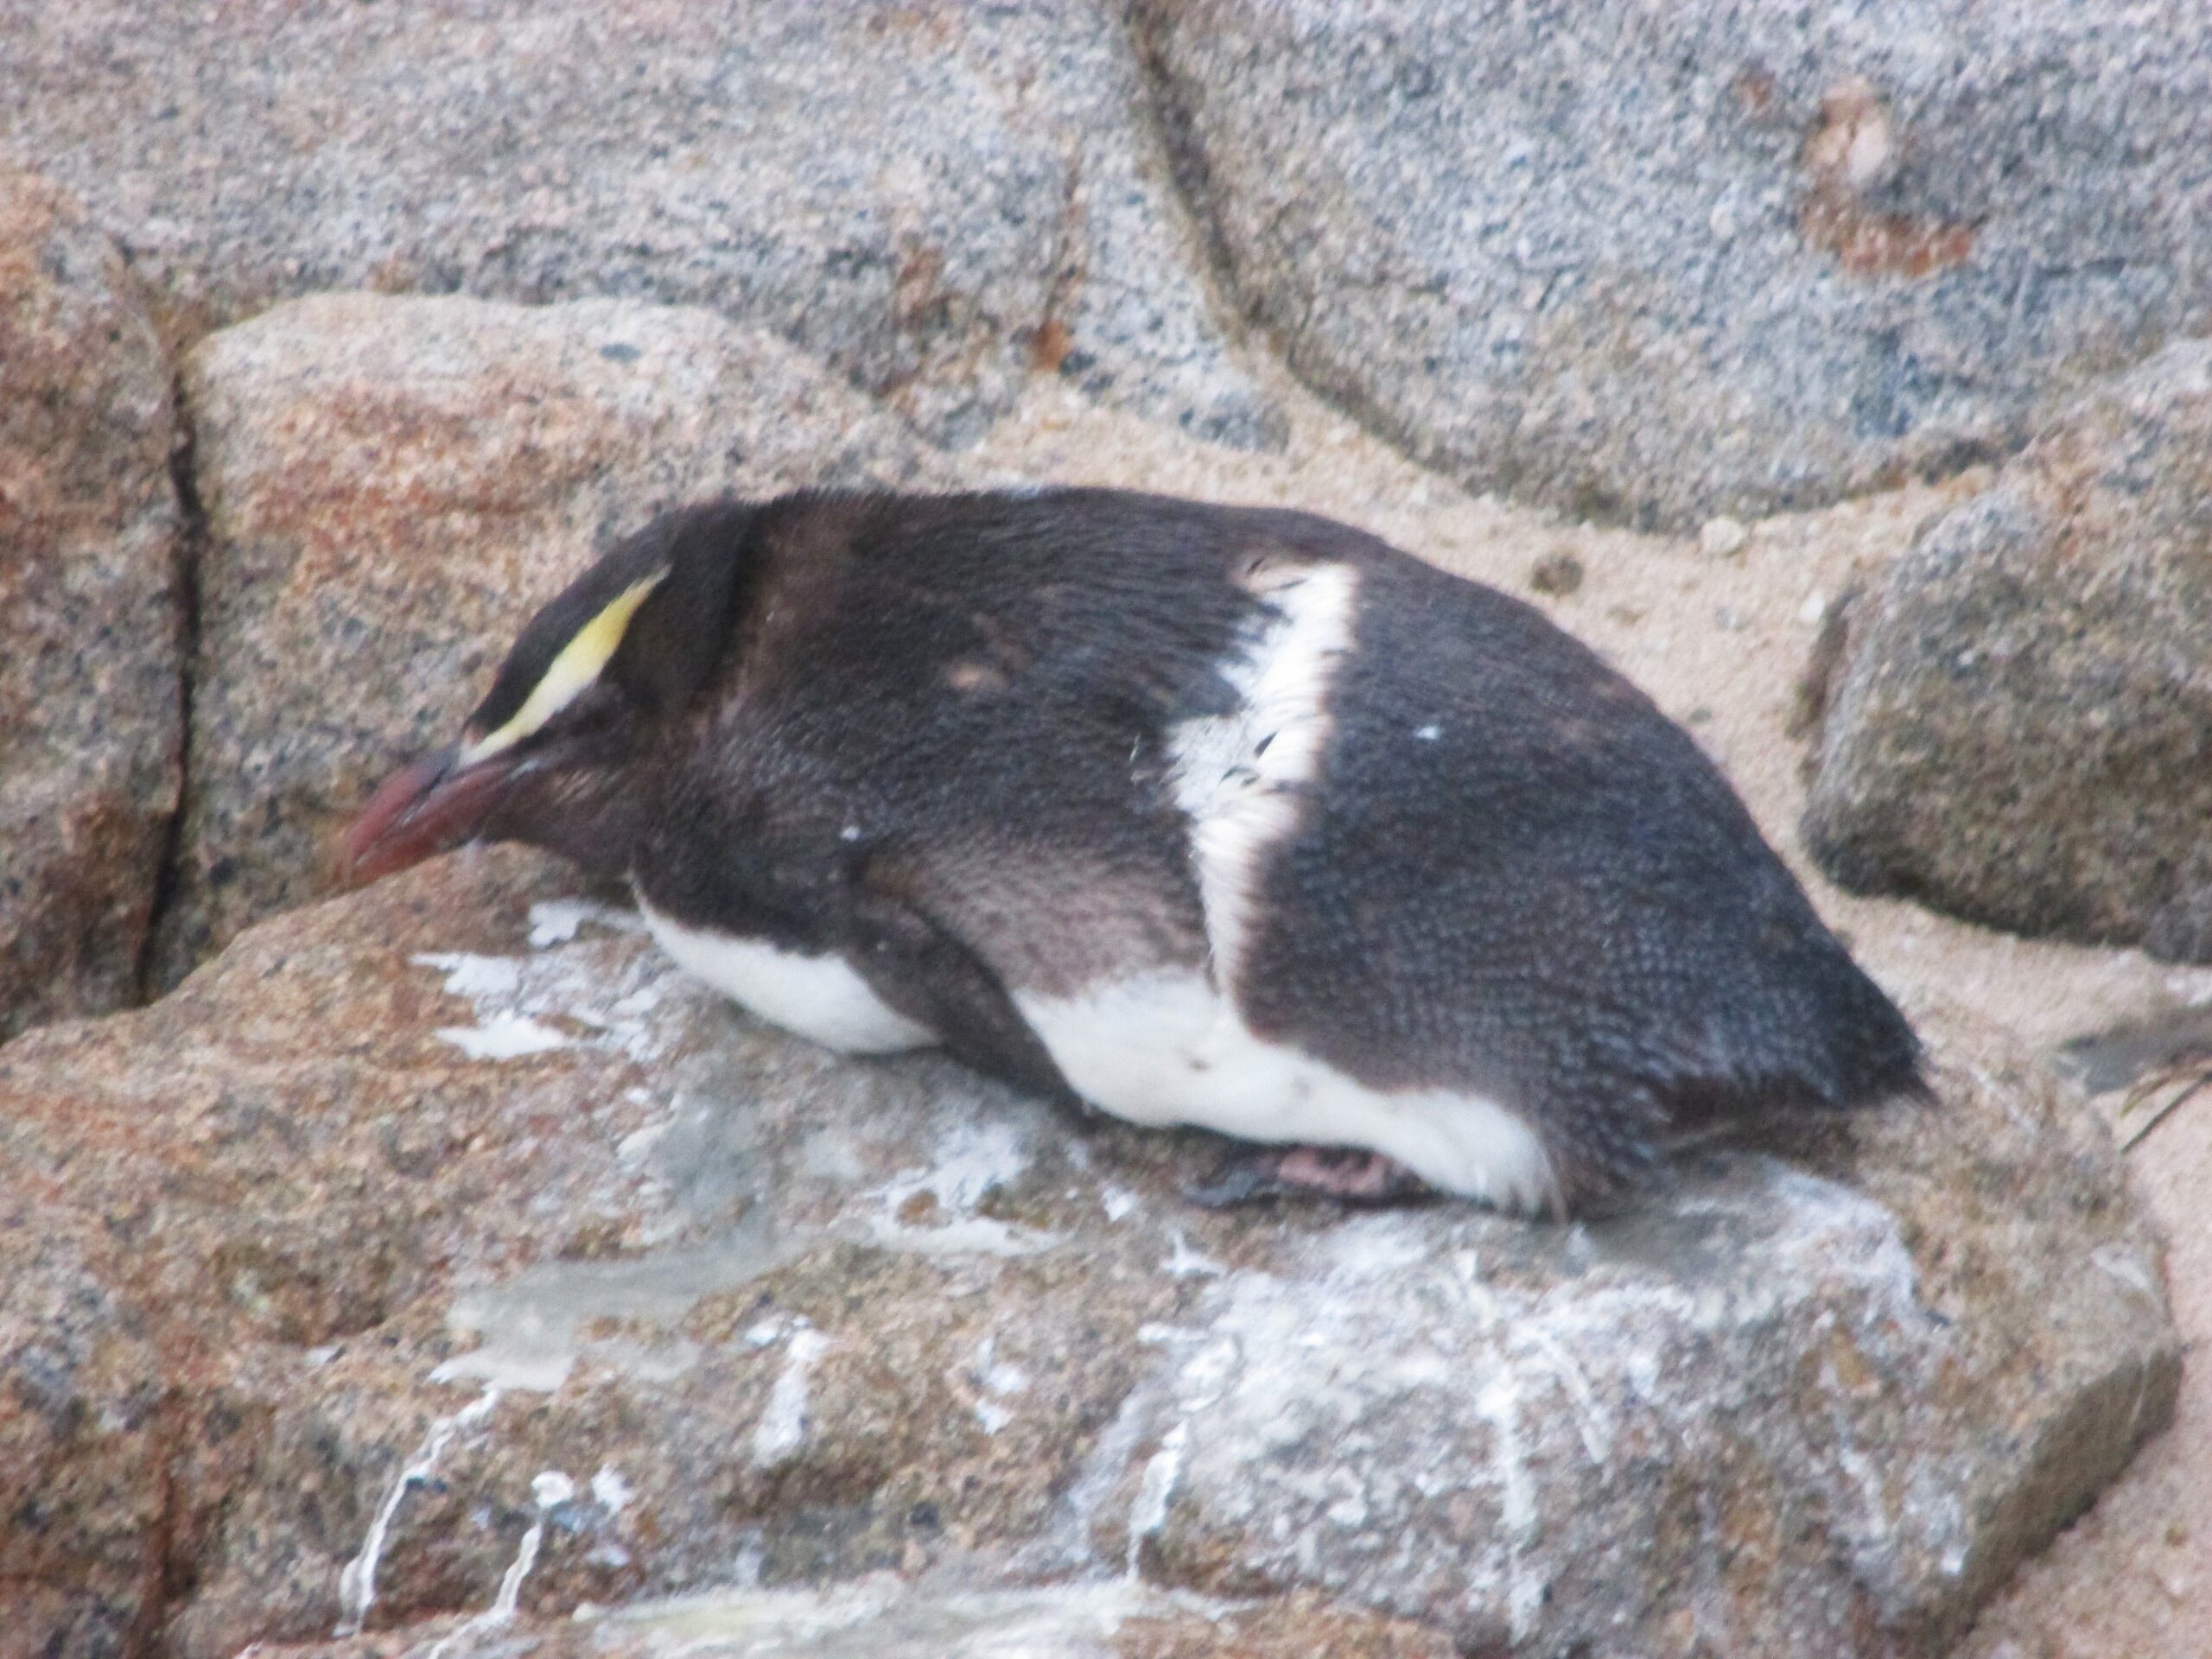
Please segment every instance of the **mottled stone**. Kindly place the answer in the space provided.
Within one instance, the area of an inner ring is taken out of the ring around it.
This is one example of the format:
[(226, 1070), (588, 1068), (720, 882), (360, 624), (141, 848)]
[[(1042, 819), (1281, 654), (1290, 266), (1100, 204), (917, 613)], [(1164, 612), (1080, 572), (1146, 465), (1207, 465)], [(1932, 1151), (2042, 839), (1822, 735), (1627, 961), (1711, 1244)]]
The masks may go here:
[(170, 983), (249, 920), (323, 889), (322, 849), (386, 770), (455, 733), (524, 621), (607, 544), (667, 506), (727, 491), (770, 493), (804, 485), (906, 484), (934, 478), (932, 452), (898, 422), (790, 347), (702, 310), (592, 301), (544, 308), (354, 295), (298, 301), (207, 340), (188, 357), (184, 377), (206, 523), (193, 754), (175, 904), (164, 922), (160, 976)]
[(662, 0), (608, 7), (591, 0), (476, 0), (432, 8), (251, 2), (217, 16), (118, 0), (0, 3), (0, 146), (44, 160), (129, 247), (182, 334), (251, 315), (276, 297), (363, 287), (534, 301), (608, 296), (704, 305), (796, 342), (944, 439), (970, 436), (1040, 372), (1071, 377), (1097, 395), (1205, 435), (1253, 444), (1276, 437), (1281, 416), (1239, 366), (1206, 292), (1202, 245), (1173, 192), (1133, 51), (1109, 3), (1060, 0), (1014, 6)]
[(2173, 346), (2075, 407), (1982, 493), (1930, 524), (1847, 614), (1841, 665), (1833, 671), (1805, 838), (1826, 869), (1847, 887), (1910, 894), (1970, 918), (2020, 931), (2145, 944), (2169, 957), (2212, 962), (2212, 347), (2194, 341)]
[(92, 1659), (127, 1652), (159, 1615), (163, 1586), (171, 1379), (142, 1313), (117, 1294), (112, 1254), (92, 1217), (60, 1195), (65, 1182), (21, 1170), (0, 1181), (0, 1261), (6, 1264), (6, 1289), (0, 1296), (0, 1659)]
[(175, 582), (181, 518), (169, 472), (174, 427), (169, 371), (150, 320), (115, 248), (74, 202), (41, 178), (0, 166), (0, 1040), (36, 1020), (115, 1007), (131, 996), (180, 779), (182, 614)]
[(2212, 48), (2196, 10), (2074, 0), (1849, 0), (1838, 4), (1464, 3), (1464, 0), (1139, 0), (1185, 166), (1238, 291), (1307, 379), (1409, 448), (1475, 486), (1597, 515), (1691, 528), (1708, 516), (1813, 505), (2012, 446), (2050, 395), (2212, 323)]
[(1007, 1590), (979, 1589), (931, 1580), (910, 1584), (884, 1573), (829, 1592), (788, 1590), (727, 1591), (629, 1608), (583, 1620), (515, 1626), (483, 1618), (304, 1647), (264, 1649), (270, 1659), (1455, 1659), (1443, 1635), (1406, 1623), (1330, 1606), (1313, 1596), (1293, 1596), (1262, 1604), (1230, 1604), (1160, 1590), (1128, 1578)]
[[(2154, 1240), (2131, 1205), (2104, 1135), (1963, 1015), (1928, 1007), (1942, 1104), (1872, 1117), (1794, 1148), (1703, 1154), (1637, 1209), (1605, 1223), (1546, 1227), (1449, 1204), (1377, 1215), (1305, 1204), (1217, 1214), (1179, 1196), (1219, 1154), (1207, 1140), (1075, 1120), (931, 1057), (851, 1063), (754, 1026), (662, 964), (629, 912), (586, 904), (546, 861), (502, 849), (464, 854), (253, 929), (169, 998), (141, 1013), (33, 1033), (0, 1052), (0, 1191), (92, 1248), (80, 1273), (148, 1346), (133, 1363), (169, 1439), (156, 1536), (166, 1650), (183, 1659), (442, 1618), (536, 1619), (741, 1585), (845, 1598), (848, 1580), (961, 1572), (971, 1589), (1138, 1579), (1145, 1590), (1071, 1589), (1060, 1612), (1166, 1588), (1268, 1607), (1294, 1592), (1414, 1625), (1466, 1651), (1718, 1650), (1834, 1655), (1935, 1654), (2015, 1561), (2085, 1503), (2169, 1411), (2178, 1365)], [(57, 1536), (93, 1558), (120, 1502), (40, 1452)], [(0, 1272), (20, 1280), (40, 1246), (29, 1228), (0, 1230)]]

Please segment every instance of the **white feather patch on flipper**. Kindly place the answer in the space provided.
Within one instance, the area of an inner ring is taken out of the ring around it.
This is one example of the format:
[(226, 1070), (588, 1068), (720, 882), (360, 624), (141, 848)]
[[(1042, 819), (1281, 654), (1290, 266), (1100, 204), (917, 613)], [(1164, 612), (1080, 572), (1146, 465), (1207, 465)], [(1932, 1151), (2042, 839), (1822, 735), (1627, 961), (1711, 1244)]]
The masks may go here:
[(842, 956), (795, 953), (766, 943), (686, 926), (640, 899), (640, 911), (658, 943), (679, 966), (765, 1020), (827, 1047), (854, 1054), (885, 1053), (930, 1046), (938, 1040), (935, 1033), (888, 1006)]
[(1332, 728), (1327, 701), (1339, 660), (1351, 645), (1358, 583), (1351, 566), (1327, 564), (1269, 566), (1248, 581), (1249, 588), (1269, 607), (1220, 673), (1237, 696), (1237, 707), (1225, 715), (1182, 721), (1169, 734), (1170, 782), (1177, 804), (1188, 819), (1203, 909), (1217, 976), (1225, 987), (1236, 984), (1259, 879), (1269, 852), (1297, 827), (1303, 791), (1316, 779)]
[(1253, 914), (1269, 857), (1299, 827), (1335, 727), (1330, 702), (1339, 666), (1353, 645), (1359, 582), (1350, 565), (1282, 563), (1256, 570), (1246, 584), (1267, 608), (1220, 672), (1238, 700), (1229, 713), (1179, 722), (1168, 735), (1173, 798), (1186, 817), (1211, 957), (1209, 974), (1169, 970), (1095, 984), (1068, 998), (1047, 999), (1016, 992), (1017, 1003), (1076, 1091), (1103, 1109), (1141, 1124), (1192, 1124), (1250, 1141), (1363, 1148), (1382, 1153), (1438, 1188), (1523, 1212), (1554, 1207), (1559, 1184), (1542, 1141), (1520, 1116), (1479, 1095), (1444, 1089), (1389, 1090), (1371, 1088), (1291, 1046), (1264, 1040), (1250, 1031), (1238, 1007)]
[(1383, 1090), (1372, 1088), (1292, 1047), (1263, 1040), (1250, 1031), (1230, 1001), (1198, 972), (1169, 970), (1096, 984), (1065, 999), (1014, 992), (1018, 1007), (1077, 1093), (1104, 1110), (1142, 1125), (1190, 1124), (1251, 1141), (1357, 1147), (1382, 1152), (1440, 1190), (1476, 1198), (1503, 1209), (1532, 1213), (1555, 1206), (1558, 1183), (1542, 1141), (1519, 1116), (1480, 1096), (1446, 1090)]

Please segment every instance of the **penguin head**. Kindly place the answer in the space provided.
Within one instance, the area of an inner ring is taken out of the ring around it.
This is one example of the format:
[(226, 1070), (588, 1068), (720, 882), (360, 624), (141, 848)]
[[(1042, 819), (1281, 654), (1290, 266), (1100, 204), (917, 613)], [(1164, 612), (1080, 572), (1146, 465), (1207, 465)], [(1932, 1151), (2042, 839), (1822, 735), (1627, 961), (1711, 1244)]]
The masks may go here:
[(729, 642), (755, 509), (747, 503), (721, 502), (669, 513), (617, 545), (527, 624), (457, 740), (424, 755), (385, 780), (346, 832), (341, 854), (345, 878), (363, 884), (472, 838), (520, 841), (550, 849), (591, 869), (619, 874), (626, 865), (642, 797), (635, 773), (656, 754), (661, 733), (714, 677)]

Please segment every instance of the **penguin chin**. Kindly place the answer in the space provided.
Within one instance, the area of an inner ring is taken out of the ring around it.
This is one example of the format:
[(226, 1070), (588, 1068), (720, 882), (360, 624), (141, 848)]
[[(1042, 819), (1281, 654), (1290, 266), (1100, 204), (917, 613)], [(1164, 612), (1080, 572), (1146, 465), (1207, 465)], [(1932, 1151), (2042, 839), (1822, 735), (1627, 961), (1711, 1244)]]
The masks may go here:
[(483, 830), (528, 767), (510, 752), (462, 766), (457, 765), (457, 748), (448, 746), (426, 754), (385, 779), (345, 832), (338, 858), (340, 877), (348, 887), (363, 885), (461, 843)]

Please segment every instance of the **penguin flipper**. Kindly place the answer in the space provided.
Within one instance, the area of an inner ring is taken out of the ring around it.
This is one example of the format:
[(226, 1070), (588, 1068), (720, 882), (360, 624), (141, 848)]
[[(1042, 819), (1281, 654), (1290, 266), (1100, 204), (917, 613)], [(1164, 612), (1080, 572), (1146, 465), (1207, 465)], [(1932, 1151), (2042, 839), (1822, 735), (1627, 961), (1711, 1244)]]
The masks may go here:
[(969, 946), (941, 925), (898, 896), (863, 885), (852, 894), (849, 922), (855, 935), (848, 957), (877, 995), (894, 1008), (934, 1030), (948, 1053), (979, 1071), (1060, 1103), (1081, 1104), (1044, 1045), (1019, 1012), (999, 977)]

